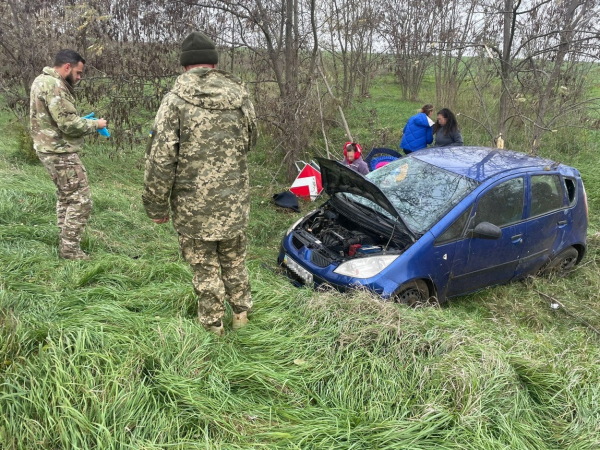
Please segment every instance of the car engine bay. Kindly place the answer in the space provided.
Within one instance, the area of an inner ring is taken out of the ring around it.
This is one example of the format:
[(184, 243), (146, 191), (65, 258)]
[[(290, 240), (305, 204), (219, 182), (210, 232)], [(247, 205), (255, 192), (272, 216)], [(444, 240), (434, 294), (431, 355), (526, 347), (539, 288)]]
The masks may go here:
[(393, 239), (391, 235), (385, 236), (371, 229), (367, 229), (368, 224), (361, 224), (358, 219), (351, 220), (334, 210), (330, 205), (326, 205), (305, 217), (293, 230), (292, 244), (297, 250), (305, 246), (312, 250), (311, 261), (320, 267), (324, 267), (336, 261), (342, 262), (349, 259), (382, 254), (398, 254), (406, 249), (408, 245), (399, 245), (398, 239)]

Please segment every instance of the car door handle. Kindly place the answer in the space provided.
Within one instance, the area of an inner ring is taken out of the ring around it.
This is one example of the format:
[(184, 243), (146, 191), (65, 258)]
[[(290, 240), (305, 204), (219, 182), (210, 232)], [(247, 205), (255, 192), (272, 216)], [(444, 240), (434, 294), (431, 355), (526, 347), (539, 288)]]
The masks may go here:
[(560, 220), (562, 221), (558, 221), (557, 224), (560, 227), (562, 227), (566, 225), (567, 224), (567, 220)]
[(516, 244), (522, 242), (522, 234), (518, 234), (511, 237), (511, 242)]

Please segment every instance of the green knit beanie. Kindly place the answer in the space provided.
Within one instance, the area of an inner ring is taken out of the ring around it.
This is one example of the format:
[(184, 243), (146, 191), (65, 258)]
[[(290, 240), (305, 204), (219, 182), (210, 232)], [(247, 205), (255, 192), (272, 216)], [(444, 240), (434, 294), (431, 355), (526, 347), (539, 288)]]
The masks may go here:
[(186, 66), (198, 64), (218, 64), (218, 53), (214, 43), (208, 36), (201, 32), (191, 32), (183, 41), (181, 47), (182, 50), (180, 58), (180, 62), (182, 66)]

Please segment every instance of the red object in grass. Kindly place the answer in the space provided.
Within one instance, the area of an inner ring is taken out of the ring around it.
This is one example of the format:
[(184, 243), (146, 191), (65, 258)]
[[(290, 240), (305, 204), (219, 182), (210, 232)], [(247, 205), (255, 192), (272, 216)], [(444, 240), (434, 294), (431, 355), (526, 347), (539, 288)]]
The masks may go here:
[(304, 168), (300, 172), (298, 176), (291, 186), (290, 191), (294, 193), (298, 197), (305, 198), (305, 199), (309, 198), (313, 200), (317, 198), (323, 189), (322, 185), (321, 174), (319, 171), (309, 164), (306, 164)]

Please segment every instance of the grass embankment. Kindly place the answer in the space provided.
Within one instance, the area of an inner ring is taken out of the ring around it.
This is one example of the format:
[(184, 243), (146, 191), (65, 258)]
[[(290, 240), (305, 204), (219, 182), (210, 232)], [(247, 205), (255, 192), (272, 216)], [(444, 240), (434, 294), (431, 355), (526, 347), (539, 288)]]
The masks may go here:
[[(600, 337), (563, 310), (553, 311), (541, 292), (561, 300), (573, 313), (600, 327), (598, 299), (600, 272), (598, 267), (600, 170), (597, 154), (590, 149), (562, 159), (582, 170), (590, 202), (590, 250), (582, 265), (567, 279), (534, 279), (456, 299), (443, 308), (412, 309), (380, 302), (363, 293), (345, 295), (296, 289), (261, 265), (273, 265), (281, 235), (299, 215), (274, 210), (270, 196), (286, 187), (273, 178), (268, 152), (260, 149), (251, 156), (253, 186), (249, 260), (255, 309), (249, 327), (218, 340), (195, 323), (190, 269), (178, 256), (176, 236), (170, 225), (156, 226), (144, 216), (140, 201), (143, 149), (117, 154), (96, 142), (89, 144), (83, 158), (89, 173), (95, 205), (83, 245), (94, 258), (90, 263), (58, 260), (53, 185), (41, 166), (21, 162), (8, 117), (2, 116), (0, 141), (0, 449), (76, 448), (199, 448), (456, 449), (596, 449), (600, 447)], [(394, 128), (397, 119), (384, 105), (376, 126)], [(363, 119), (360, 105), (349, 117), (356, 125)], [(412, 112), (413, 104), (398, 107)]]

